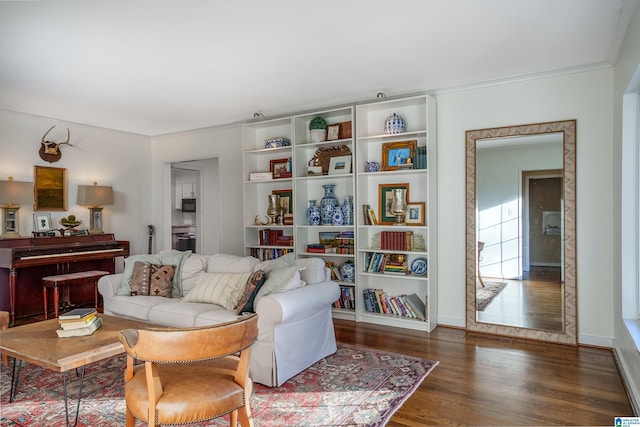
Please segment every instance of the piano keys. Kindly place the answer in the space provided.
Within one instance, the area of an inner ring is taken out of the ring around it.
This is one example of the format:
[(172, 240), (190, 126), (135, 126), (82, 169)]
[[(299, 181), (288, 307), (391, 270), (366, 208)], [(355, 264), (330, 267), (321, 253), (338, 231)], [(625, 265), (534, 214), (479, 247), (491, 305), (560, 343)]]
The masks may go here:
[[(129, 256), (129, 242), (116, 240), (114, 234), (97, 234), (81, 236), (0, 239), (0, 310), (9, 311), (12, 325), (16, 318), (32, 316), (43, 312), (41, 279), (46, 276), (92, 270), (103, 270), (115, 273), (115, 258)], [(78, 295), (74, 295), (74, 300), (81, 304), (93, 302), (93, 294), (79, 289)]]

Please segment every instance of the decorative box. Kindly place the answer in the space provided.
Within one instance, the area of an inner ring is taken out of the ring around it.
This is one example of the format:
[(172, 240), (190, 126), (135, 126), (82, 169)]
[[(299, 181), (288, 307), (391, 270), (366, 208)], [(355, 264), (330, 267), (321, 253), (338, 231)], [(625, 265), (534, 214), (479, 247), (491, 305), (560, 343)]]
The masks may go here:
[(265, 140), (265, 144), (264, 147), (267, 148), (274, 148), (281, 147), (290, 146), (290, 140), (286, 138), (281, 137), (278, 137), (274, 138), (270, 138)]
[(250, 172), (249, 180), (252, 181), (257, 181), (272, 180), (273, 176), (272, 172), (252, 172), (251, 174)]

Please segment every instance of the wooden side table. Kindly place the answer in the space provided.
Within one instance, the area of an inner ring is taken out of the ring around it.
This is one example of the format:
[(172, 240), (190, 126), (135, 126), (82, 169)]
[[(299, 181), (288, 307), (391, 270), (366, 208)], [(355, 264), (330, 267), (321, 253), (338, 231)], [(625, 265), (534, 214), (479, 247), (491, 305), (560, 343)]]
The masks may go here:
[[(0, 330), (4, 330), (8, 329), (9, 323), (9, 312), (5, 311), (0, 311)], [(2, 365), (7, 367), (8, 363), (8, 356), (4, 354), (2, 354)]]
[(55, 317), (57, 318), (59, 313), (59, 286), (86, 286), (91, 284), (94, 286), (95, 306), (96, 310), (98, 307), (98, 280), (103, 276), (110, 274), (108, 271), (93, 270), (89, 271), (63, 274), (59, 275), (42, 277), (44, 309), (44, 317), (46, 321), (48, 318), (48, 311), (47, 302), (48, 288), (53, 288), (54, 293), (53, 293)]

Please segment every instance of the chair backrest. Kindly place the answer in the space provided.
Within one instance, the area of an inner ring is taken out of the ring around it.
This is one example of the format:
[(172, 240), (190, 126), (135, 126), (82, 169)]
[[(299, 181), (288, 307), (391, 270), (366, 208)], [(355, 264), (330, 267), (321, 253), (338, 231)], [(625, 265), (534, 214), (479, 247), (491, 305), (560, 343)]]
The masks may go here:
[(204, 327), (182, 328), (160, 328), (128, 329), (120, 332), (120, 339), (129, 355), (139, 360), (160, 363), (190, 362), (214, 359), (238, 353), (249, 347), (256, 341), (258, 333), (257, 322), (258, 318), (257, 314), (242, 315), (235, 321)]

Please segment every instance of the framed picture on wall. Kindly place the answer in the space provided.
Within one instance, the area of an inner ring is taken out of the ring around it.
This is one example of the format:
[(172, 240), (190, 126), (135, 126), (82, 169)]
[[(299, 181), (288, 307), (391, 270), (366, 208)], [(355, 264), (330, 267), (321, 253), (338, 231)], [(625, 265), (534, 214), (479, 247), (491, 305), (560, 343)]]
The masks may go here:
[(61, 168), (38, 166), (34, 166), (34, 211), (67, 211), (67, 169)]

